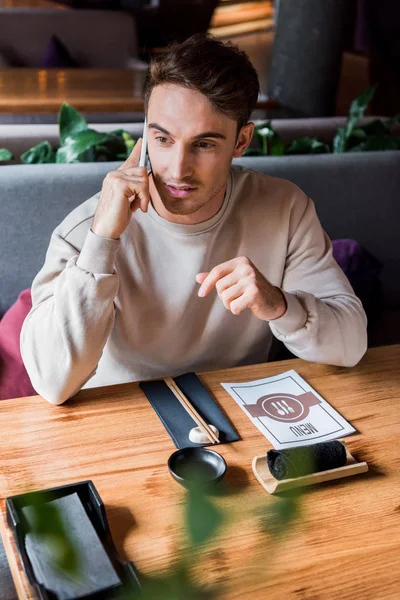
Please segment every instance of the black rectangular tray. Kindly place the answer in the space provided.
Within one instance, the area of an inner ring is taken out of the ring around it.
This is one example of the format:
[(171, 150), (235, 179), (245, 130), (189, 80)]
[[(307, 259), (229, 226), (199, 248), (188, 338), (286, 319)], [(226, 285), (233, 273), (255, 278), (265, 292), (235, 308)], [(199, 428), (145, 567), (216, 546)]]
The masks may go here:
[(6, 499), (6, 512), (8, 525), (13, 532), (22, 566), (29, 582), (37, 594), (39, 600), (58, 600), (56, 594), (47, 591), (42, 584), (38, 583), (35, 577), (29, 558), (26, 553), (24, 540), (25, 534), (22, 508), (31, 504), (33, 495), (36, 502), (54, 500), (77, 492), (89, 518), (93, 525), (114, 568), (122, 583), (111, 590), (106, 590), (80, 597), (80, 600), (111, 600), (120, 598), (122, 592), (129, 590), (135, 592), (139, 595), (140, 587), (138, 576), (133, 563), (120, 560), (111, 535), (104, 505), (92, 481), (88, 480), (80, 482), (30, 493), (10, 497)]

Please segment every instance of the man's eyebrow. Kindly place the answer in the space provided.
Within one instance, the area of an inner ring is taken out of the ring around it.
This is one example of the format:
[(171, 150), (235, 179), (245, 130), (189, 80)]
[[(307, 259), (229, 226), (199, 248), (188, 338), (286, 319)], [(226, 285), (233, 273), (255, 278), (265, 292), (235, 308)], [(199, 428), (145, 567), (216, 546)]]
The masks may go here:
[(208, 131), (198, 135), (193, 138), (195, 140), (197, 140), (205, 138), (213, 138), (222, 139), (226, 140), (226, 136), (218, 132)]
[[(199, 140), (205, 138), (211, 138), (222, 139), (226, 140), (226, 136), (218, 132), (211, 131), (207, 131), (197, 135), (192, 139), (195, 140)], [(162, 132), (167, 135), (172, 135), (167, 130), (156, 123), (150, 123), (149, 126), (150, 129), (156, 129)]]
[(156, 129), (166, 134), (166, 135), (170, 135), (170, 131), (169, 133), (167, 130), (156, 123), (150, 123), (148, 127), (150, 128), (148, 129)]

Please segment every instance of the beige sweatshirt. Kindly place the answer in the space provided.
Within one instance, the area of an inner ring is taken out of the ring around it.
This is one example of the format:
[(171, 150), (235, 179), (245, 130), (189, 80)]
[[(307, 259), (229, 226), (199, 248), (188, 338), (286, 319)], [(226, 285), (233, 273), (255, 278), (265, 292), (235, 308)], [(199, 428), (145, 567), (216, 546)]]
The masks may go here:
[[(363, 357), (367, 344), (365, 314), (349, 283), (332, 256), (331, 245), (318, 220), (312, 201), (292, 183), (239, 167), (232, 167), (223, 205), (214, 217), (199, 224), (185, 225), (169, 222), (159, 216), (151, 205), (147, 213), (135, 212), (128, 228), (120, 240), (100, 238), (90, 230), (99, 195), (94, 196), (70, 213), (52, 235), (44, 266), (34, 280), (32, 288), (33, 307), (26, 319), (21, 334), (21, 353), (34, 387), (49, 402), (59, 405), (83, 387), (92, 387), (180, 374), (184, 372), (210, 370), (267, 361), (273, 334), (296, 355), (307, 360), (351, 367)], [(284, 290), (288, 306), (285, 316), (269, 322), (259, 320), (247, 309), (237, 317), (225, 308), (214, 290), (205, 298), (198, 297), (197, 273), (206, 272), (216, 265), (238, 256), (247, 256), (270, 282)]]

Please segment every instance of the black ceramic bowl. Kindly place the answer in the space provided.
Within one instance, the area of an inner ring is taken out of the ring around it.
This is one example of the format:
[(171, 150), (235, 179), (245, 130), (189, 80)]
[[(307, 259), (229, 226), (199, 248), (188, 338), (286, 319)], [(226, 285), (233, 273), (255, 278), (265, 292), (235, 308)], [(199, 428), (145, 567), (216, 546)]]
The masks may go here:
[(227, 466), (224, 458), (215, 451), (200, 447), (187, 447), (174, 452), (170, 457), (168, 461), (168, 468), (173, 478), (184, 487), (189, 488), (198, 486), (205, 487), (211, 486), (221, 480), (226, 472)]

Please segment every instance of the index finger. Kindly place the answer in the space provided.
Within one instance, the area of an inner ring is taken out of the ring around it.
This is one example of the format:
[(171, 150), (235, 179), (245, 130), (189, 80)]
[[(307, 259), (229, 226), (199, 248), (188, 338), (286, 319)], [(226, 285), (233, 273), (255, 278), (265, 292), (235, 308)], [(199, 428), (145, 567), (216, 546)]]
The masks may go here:
[(127, 159), (125, 161), (117, 170), (123, 170), (127, 168), (136, 167), (138, 166), (141, 150), (142, 142), (142, 138), (139, 138)]
[(232, 272), (235, 267), (234, 259), (223, 263), (219, 264), (210, 271), (199, 289), (198, 294), (200, 297), (204, 297), (210, 292), (217, 282), (221, 278)]

